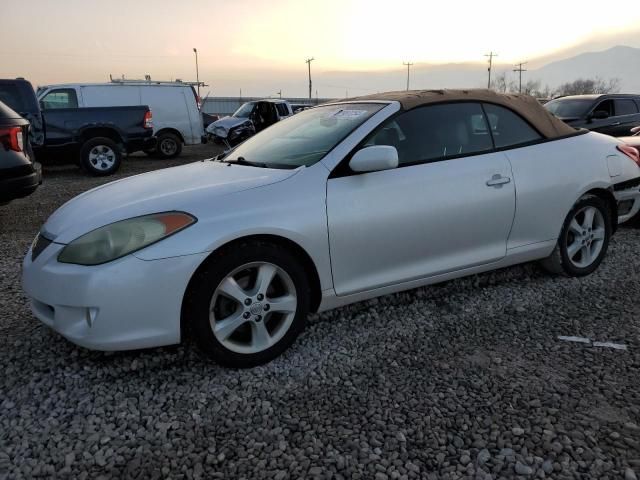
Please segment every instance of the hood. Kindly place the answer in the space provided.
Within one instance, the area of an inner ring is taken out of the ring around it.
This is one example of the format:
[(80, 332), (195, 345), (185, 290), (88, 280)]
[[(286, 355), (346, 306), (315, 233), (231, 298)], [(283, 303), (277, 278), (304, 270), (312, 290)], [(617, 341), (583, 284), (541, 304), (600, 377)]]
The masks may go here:
[(232, 128), (242, 124), (246, 122), (251, 121), (247, 118), (243, 118), (230, 116), (228, 116), (211, 123), (207, 128), (207, 132), (211, 133), (215, 133), (215, 127), (224, 127), (228, 132)]
[(191, 214), (198, 218), (210, 211), (221, 196), (267, 185), (281, 181), (296, 174), (297, 170), (270, 169), (228, 164), (210, 161), (204, 161), (177, 167), (164, 169), (119, 180), (88, 191), (72, 199), (57, 210), (47, 221), (42, 229), (44, 235), (56, 242), (65, 244), (92, 230), (117, 221), (148, 214), (169, 211), (183, 211)]

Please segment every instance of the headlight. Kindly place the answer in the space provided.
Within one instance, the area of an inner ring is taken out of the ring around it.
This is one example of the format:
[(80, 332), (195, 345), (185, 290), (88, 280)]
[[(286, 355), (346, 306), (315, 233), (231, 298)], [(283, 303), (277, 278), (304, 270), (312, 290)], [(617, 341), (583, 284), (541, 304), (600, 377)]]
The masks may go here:
[(214, 134), (222, 138), (226, 138), (228, 134), (227, 129), (224, 127), (219, 126), (214, 128)]
[(58, 257), (58, 262), (84, 265), (97, 265), (112, 261), (150, 245), (184, 229), (196, 222), (196, 218), (188, 214), (180, 212), (166, 212), (133, 218), (113, 223), (92, 231), (70, 242), (61, 252)]

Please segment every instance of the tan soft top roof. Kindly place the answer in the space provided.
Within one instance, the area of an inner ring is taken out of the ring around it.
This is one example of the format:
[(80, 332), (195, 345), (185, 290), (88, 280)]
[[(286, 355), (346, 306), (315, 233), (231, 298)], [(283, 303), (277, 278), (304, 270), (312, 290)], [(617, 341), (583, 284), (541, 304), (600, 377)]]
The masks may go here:
[(542, 106), (535, 98), (528, 95), (514, 94), (499, 94), (487, 89), (469, 89), (465, 90), (418, 90), (389, 92), (353, 98), (348, 100), (368, 100), (399, 101), (403, 110), (409, 110), (423, 105), (446, 102), (469, 101), (492, 103), (508, 108), (518, 113), (528, 121), (544, 136), (548, 138), (554, 138), (574, 134), (576, 130), (555, 117)]

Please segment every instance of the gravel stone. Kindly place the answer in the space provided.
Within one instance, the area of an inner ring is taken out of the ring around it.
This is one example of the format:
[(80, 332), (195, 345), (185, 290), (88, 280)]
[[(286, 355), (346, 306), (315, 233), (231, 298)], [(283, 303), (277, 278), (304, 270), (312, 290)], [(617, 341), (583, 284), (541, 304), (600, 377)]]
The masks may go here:
[[(306, 329), (294, 346), (270, 364), (250, 370), (227, 370), (212, 363), (187, 339), (183, 345), (129, 352), (101, 353), (76, 347), (34, 319), (20, 285), (20, 262), (39, 228), (56, 208), (73, 196), (111, 180), (214, 156), (217, 146), (185, 147), (183, 156), (170, 160), (153, 160), (137, 153), (124, 160), (121, 171), (109, 178), (89, 178), (73, 167), (45, 166), (43, 185), (31, 196), (0, 207), (0, 461), (0, 479), (61, 478), (297, 479), (301, 478), (442, 480), (520, 478), (620, 478), (635, 480), (640, 469), (640, 400), (637, 393), (640, 364), (640, 227), (622, 225), (613, 237), (605, 260), (596, 273), (579, 279), (549, 276), (533, 263), (387, 296), (311, 316)], [(563, 334), (627, 344), (626, 352), (557, 340)]]
[(520, 462), (521, 461), (517, 461), (514, 468), (515, 472), (520, 475), (524, 475), (527, 476), (533, 474), (534, 471), (533, 468)]

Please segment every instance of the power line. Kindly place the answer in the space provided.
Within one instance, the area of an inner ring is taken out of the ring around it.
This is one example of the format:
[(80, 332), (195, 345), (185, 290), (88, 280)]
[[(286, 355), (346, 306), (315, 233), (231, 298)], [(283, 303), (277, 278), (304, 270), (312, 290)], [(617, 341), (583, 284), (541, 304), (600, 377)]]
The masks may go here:
[(528, 71), (525, 69), (523, 69), (523, 66), (527, 64), (529, 62), (521, 62), (517, 64), (516, 65), (517, 69), (513, 69), (513, 72), (518, 72), (519, 74), (519, 93), (522, 93), (522, 73)]
[(408, 92), (409, 88), (410, 72), (410, 67), (415, 64), (414, 63), (408, 62), (403, 62), (403, 65), (407, 66), (407, 78), (406, 89)]
[(311, 70), (311, 62), (315, 60), (316, 59), (312, 57), (305, 60), (306, 61), (304, 62), (308, 64), (308, 69), (309, 89), (309, 99), (312, 99), (312, 89)]
[(488, 61), (489, 65), (488, 70), (488, 81), (487, 88), (490, 89), (491, 87), (491, 80), (492, 62), (494, 57), (498, 56), (498, 54), (492, 51), (490, 51), (490, 53), (483, 56), (488, 57)]

